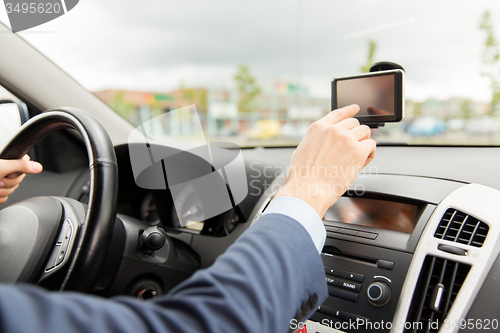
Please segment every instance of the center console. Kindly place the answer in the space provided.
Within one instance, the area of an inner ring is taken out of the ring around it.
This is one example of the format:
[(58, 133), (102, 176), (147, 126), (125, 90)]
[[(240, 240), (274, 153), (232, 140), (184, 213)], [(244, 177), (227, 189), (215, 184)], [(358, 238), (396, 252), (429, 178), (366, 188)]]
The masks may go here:
[[(382, 322), (391, 322), (394, 316), (405, 278), (418, 240), (426, 223), (436, 206), (419, 200), (411, 200), (391, 196), (366, 193), (361, 197), (343, 197), (325, 214), (324, 223), (327, 233), (327, 237), (322, 254), (328, 288), (329, 297), (317, 310), (311, 319), (329, 327), (342, 329), (347, 332), (355, 332), (372, 331), (367, 323), (371, 321)], [(377, 332), (388, 331), (382, 329)]]
[(329, 296), (306, 324), (307, 332), (329, 333), (334, 332), (387, 332), (402, 333), (425, 332), (439, 333), (448, 332), (455, 333), (467, 329), (478, 330), (484, 321), (498, 329), (498, 318), (491, 306), (497, 301), (499, 294), (497, 284), (498, 277), (494, 267), (500, 267), (500, 217), (498, 210), (500, 191), (485, 186), (474, 184), (462, 185), (452, 189), (453, 182), (426, 179), (434, 185), (427, 187), (427, 191), (421, 186), (395, 186), (390, 180), (385, 187), (397, 189), (391, 193), (368, 191), (359, 196), (349, 193), (338, 201), (325, 216), (324, 223), (328, 235), (321, 256), (323, 261)]

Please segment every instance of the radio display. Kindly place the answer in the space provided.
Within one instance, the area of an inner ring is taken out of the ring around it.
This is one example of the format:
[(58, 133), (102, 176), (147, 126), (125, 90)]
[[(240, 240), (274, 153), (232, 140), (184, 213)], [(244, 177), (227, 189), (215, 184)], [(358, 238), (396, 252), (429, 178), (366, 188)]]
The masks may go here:
[(382, 200), (368, 198), (350, 197), (341, 197), (325, 214), (324, 220), (329, 221), (342, 222), (354, 225), (360, 225), (403, 232), (408, 233), (412, 233), (418, 220), (418, 210), (419, 206), (411, 204)]

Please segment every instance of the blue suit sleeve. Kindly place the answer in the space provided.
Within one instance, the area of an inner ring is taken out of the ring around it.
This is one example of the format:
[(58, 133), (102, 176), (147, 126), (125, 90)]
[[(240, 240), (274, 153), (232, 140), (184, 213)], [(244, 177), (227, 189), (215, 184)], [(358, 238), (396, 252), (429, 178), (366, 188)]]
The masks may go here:
[(267, 332), (271, 333), (288, 332), (292, 317), (302, 321), (313, 313), (317, 305), (323, 302), (327, 295), (327, 290), (322, 262), (313, 242), (304, 228), (293, 219), (279, 214), (267, 214), (254, 223), (210, 268), (199, 271), (171, 291), (168, 295), (149, 301), (139, 301), (130, 297), (120, 297), (105, 299), (81, 294), (48, 292), (34, 286), (0, 286), (0, 331), (5, 332), (141, 332)]
[(326, 230), (322, 220), (312, 206), (300, 199), (289, 196), (280, 196), (272, 200), (263, 213), (263, 215), (270, 214), (279, 214), (287, 216), (293, 219), (303, 226), (310, 236), (314, 243), (319, 253), (321, 253), (325, 243), (326, 237)]

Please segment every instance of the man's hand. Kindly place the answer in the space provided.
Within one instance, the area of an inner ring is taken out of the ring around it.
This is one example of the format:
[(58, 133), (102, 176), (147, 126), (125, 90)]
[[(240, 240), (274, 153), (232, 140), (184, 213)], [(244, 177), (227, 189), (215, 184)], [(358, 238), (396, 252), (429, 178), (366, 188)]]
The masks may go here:
[(300, 199), (311, 205), (322, 218), (326, 212), (350, 186), (362, 168), (368, 164), (374, 157), (376, 146), (375, 140), (370, 139), (370, 128), (365, 125), (360, 125), (359, 121), (352, 117), (359, 112), (359, 106), (351, 105), (331, 112), (311, 125), (303, 139), (293, 154), (287, 180), (283, 188), (275, 196), (292, 196)]
[(0, 160), (0, 205), (6, 202), (10, 194), (11, 194), (17, 189), (27, 173), (30, 174), (35, 174), (41, 172), (43, 168), (40, 163), (31, 161), (28, 155), (25, 155), (22, 159), (16, 160)]

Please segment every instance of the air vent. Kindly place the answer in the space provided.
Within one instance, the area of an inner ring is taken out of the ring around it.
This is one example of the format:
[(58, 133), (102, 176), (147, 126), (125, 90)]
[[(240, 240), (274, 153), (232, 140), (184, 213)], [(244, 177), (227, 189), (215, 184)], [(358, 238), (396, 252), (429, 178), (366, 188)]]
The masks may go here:
[(406, 329), (405, 332), (438, 332), (452, 305), (470, 269), (470, 265), (459, 263), (451, 260), (430, 256), (426, 256), (415, 290), (411, 303), (407, 321), (411, 323), (415, 323), (411, 329)]
[(449, 208), (446, 212), (441, 220), (439, 225), (433, 237), (463, 244), (471, 245), (477, 247), (481, 247), (485, 240), (489, 229), (488, 225), (469, 215), (457, 210)]

